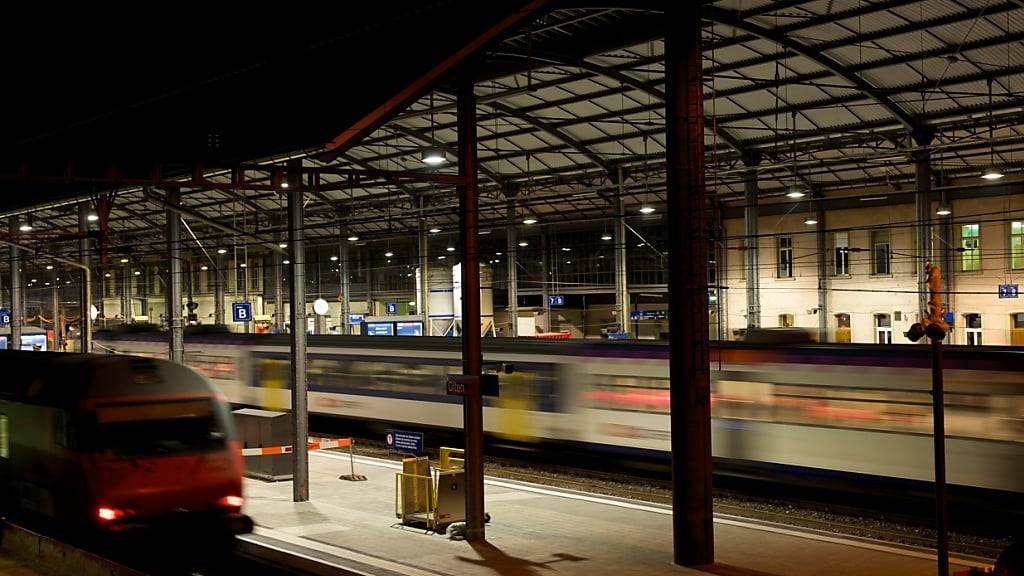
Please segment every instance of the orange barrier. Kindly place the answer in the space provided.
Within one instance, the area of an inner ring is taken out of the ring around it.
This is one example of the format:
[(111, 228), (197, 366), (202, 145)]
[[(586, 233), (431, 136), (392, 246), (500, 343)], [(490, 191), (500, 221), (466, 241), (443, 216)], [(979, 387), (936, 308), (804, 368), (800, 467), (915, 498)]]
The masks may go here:
[[(317, 450), (344, 447), (352, 448), (352, 438), (347, 438), (339, 439), (311, 438), (307, 445), (308, 450)], [(242, 448), (241, 452), (243, 456), (261, 456), (270, 455), (289, 454), (293, 452), (293, 446), (287, 446), (266, 447), (258, 448)]]
[(563, 331), (561, 332), (546, 332), (536, 333), (534, 337), (538, 339), (571, 339), (571, 332), (567, 331)]

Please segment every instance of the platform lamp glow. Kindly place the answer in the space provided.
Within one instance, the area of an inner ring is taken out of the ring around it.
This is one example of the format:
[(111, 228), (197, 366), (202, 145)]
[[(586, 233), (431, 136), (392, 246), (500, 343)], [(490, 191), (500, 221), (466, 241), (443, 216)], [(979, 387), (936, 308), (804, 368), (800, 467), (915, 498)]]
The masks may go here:
[(317, 298), (313, 303), (313, 309), (315, 313), (321, 316), (328, 314), (329, 307), (328, 303), (325, 299), (321, 298)]

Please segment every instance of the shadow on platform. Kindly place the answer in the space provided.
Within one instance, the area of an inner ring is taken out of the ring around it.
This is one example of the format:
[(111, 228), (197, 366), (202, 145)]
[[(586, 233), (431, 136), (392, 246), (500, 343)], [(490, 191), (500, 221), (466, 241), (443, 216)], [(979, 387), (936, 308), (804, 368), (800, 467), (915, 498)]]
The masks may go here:
[(471, 547), (478, 553), (479, 558), (471, 558), (463, 556), (457, 556), (458, 560), (487, 568), (502, 576), (530, 576), (542, 574), (538, 569), (550, 570), (552, 564), (563, 562), (580, 562), (588, 559), (566, 553), (556, 553), (551, 555), (551, 559), (543, 561), (530, 560), (509, 555), (489, 542), (470, 542)]

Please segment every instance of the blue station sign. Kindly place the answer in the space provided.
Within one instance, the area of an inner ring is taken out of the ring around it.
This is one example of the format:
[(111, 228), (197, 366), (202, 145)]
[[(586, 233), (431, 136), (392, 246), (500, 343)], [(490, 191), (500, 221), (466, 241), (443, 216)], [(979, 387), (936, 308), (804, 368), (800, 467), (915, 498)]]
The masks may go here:
[(387, 449), (402, 452), (418, 454), (422, 452), (424, 440), (424, 433), (395, 430), (385, 430), (385, 441)]
[(232, 317), (234, 322), (247, 322), (252, 320), (252, 305), (248, 302), (244, 302), (240, 303), (232, 303)]
[(1014, 299), (1019, 297), (1019, 284), (1000, 284), (998, 288), (998, 297), (1001, 299), (1014, 298)]

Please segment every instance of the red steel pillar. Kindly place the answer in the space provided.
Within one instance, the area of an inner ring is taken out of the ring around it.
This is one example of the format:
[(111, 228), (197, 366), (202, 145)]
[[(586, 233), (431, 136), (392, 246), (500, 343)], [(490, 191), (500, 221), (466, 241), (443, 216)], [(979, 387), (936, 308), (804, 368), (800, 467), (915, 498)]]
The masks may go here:
[[(479, 208), (477, 180), (476, 104), (472, 77), (467, 74), (459, 80), (457, 95), (458, 171), (463, 180), (457, 187), (460, 201), (460, 221), (462, 308), (462, 332), (463, 374), (478, 377), (482, 372), (481, 327), (478, 232)], [(481, 388), (476, 386), (464, 396), (465, 471), (466, 487), (466, 541), (481, 541), (485, 539), (483, 465), (483, 414)]]
[(705, 207), (703, 98), (700, 2), (669, 2), (667, 7), (665, 45), (666, 92), (666, 143), (669, 249), (670, 409), (673, 486), (673, 538), (675, 563), (688, 566), (712, 564), (714, 560), (712, 511), (708, 290), (707, 275), (709, 230)]

